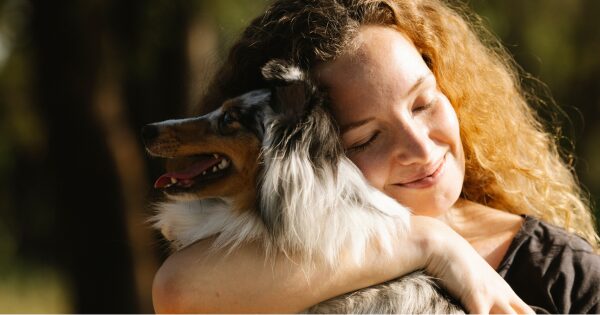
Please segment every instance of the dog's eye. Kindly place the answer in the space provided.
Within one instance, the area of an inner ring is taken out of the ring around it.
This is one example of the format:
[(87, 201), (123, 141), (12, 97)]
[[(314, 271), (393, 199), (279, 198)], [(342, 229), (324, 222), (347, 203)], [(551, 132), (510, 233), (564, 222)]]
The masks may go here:
[(238, 121), (238, 115), (236, 112), (232, 111), (228, 111), (224, 113), (221, 118), (221, 122), (223, 126), (228, 126), (232, 124), (237, 121)]
[(240, 114), (238, 111), (234, 110), (228, 110), (224, 112), (220, 118), (220, 123), (219, 121), (220, 128), (222, 132), (228, 132), (234, 130), (238, 126), (237, 123), (239, 123), (240, 119)]

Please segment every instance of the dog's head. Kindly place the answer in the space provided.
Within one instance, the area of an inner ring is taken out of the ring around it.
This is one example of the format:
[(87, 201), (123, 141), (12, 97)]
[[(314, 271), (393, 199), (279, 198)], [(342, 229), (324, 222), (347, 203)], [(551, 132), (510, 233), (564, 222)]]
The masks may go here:
[(313, 87), (310, 83), (305, 72), (282, 61), (273, 60), (262, 67), (262, 73), (270, 88), (251, 91), (240, 96), (227, 100), (216, 110), (202, 116), (176, 120), (169, 120), (150, 124), (144, 127), (142, 133), (147, 152), (154, 156), (167, 159), (167, 172), (156, 180), (154, 187), (163, 190), (169, 197), (179, 200), (190, 200), (210, 198), (228, 198), (236, 203), (239, 210), (255, 205), (256, 180), (259, 169), (259, 158), (266, 130), (275, 121), (286, 124), (295, 124), (306, 109)]

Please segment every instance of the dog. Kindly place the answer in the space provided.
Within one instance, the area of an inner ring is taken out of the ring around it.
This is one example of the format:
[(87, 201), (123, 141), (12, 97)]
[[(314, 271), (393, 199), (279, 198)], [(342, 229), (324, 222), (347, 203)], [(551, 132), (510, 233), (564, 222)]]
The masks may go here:
[[(203, 116), (153, 123), (144, 127), (143, 136), (147, 151), (152, 156), (169, 159), (171, 171), (159, 177), (153, 186), (164, 192), (166, 200), (156, 205), (156, 215), (151, 219), (155, 228), (159, 229), (176, 251), (198, 240), (214, 236), (213, 250), (231, 250), (245, 242), (261, 242), (267, 257), (281, 252), (304, 268), (310, 268), (317, 263), (334, 268), (343, 249), (357, 263), (361, 264), (367, 246), (378, 246), (383, 253), (391, 251), (392, 239), (409, 232), (409, 210), (368, 184), (357, 167), (345, 156), (336, 125), (327, 108), (326, 96), (310, 78), (307, 71), (282, 60), (272, 60), (262, 67), (262, 74), (270, 88), (254, 90), (226, 101), (217, 109)], [(334, 298), (307, 309), (308, 313), (463, 313), (462, 309), (438, 288), (432, 279), (420, 271), (401, 278)]]

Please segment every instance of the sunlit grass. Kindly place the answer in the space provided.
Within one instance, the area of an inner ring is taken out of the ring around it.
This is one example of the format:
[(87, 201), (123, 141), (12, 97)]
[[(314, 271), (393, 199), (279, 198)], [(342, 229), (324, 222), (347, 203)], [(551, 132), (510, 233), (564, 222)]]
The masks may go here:
[(45, 268), (28, 266), (27, 268), (15, 268), (15, 270), (4, 271), (0, 272), (0, 313), (72, 313), (73, 311), (69, 290), (66, 282), (57, 271), (46, 267)]

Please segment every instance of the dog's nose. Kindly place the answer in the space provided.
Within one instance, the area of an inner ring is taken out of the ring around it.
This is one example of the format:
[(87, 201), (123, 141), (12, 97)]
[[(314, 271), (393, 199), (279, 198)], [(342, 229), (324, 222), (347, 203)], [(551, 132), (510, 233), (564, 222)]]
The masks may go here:
[(145, 126), (142, 129), (142, 138), (145, 145), (149, 145), (150, 144), (158, 137), (159, 133), (159, 128), (154, 125), (150, 124)]

